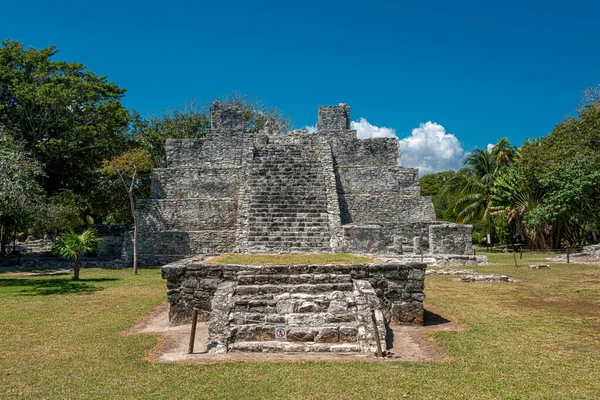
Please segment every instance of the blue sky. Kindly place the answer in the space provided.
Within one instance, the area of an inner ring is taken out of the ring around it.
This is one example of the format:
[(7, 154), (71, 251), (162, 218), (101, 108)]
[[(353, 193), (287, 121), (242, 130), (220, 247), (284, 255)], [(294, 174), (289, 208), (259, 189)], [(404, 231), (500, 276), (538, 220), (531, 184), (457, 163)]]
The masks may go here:
[[(153, 1), (6, 2), (1, 8), (0, 37), (20, 40), (28, 47), (58, 46), (59, 58), (83, 63), (97, 74), (103, 74), (127, 90), (125, 105), (144, 113), (182, 104), (192, 98), (203, 102), (236, 91), (258, 98), (292, 116), (296, 128), (315, 124), (318, 105), (350, 104), (354, 121), (364, 117), (365, 135), (369, 135), (369, 126), (386, 127), (404, 140), (405, 162), (416, 163), (427, 157), (431, 165), (418, 165), (431, 171), (456, 166), (462, 153), (476, 147), (483, 148), (505, 135), (518, 145), (526, 138), (547, 135), (565, 114), (573, 114), (584, 88), (600, 83), (600, 46), (597, 31), (600, 2), (592, 1), (396, 1), (207, 2)], [(453, 152), (446, 161), (438, 162), (448, 156), (443, 149)]]

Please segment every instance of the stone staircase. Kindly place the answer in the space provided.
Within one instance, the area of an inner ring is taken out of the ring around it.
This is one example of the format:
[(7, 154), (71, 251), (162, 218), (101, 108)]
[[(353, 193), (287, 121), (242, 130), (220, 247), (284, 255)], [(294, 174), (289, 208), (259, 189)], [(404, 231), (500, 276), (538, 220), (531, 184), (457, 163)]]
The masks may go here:
[(247, 228), (245, 250), (249, 252), (331, 252), (326, 183), (323, 168), (317, 152), (311, 147), (293, 143), (285, 144), (267, 144), (256, 151), (254, 160), (249, 165), (247, 188)]
[[(383, 347), (385, 351), (385, 325), (375, 292), (367, 281), (353, 280), (349, 274), (319, 273), (313, 270), (297, 271), (285, 266), (259, 268), (238, 272), (237, 282), (224, 282), (213, 297), (213, 312), (209, 333), (209, 340), (212, 344), (213, 351), (294, 352), (375, 352), (376, 346), (373, 333), (370, 306), (375, 307)], [(275, 324), (284, 324), (287, 329), (287, 341), (275, 341)]]

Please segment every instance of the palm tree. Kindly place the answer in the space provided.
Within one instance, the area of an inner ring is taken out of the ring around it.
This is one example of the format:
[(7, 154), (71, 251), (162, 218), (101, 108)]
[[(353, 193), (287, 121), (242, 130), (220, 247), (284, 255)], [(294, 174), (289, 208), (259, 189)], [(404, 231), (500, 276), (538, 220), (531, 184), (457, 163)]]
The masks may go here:
[(488, 226), (488, 234), (491, 230), (492, 188), (499, 170), (499, 165), (491, 155), (485, 150), (475, 150), (466, 157), (465, 164), (465, 168), (459, 170), (457, 174), (449, 180), (445, 191), (458, 194), (459, 198), (454, 207), (458, 214), (457, 222), (461, 223), (470, 222), (480, 217)]
[(501, 139), (496, 143), (492, 149), (491, 154), (497, 164), (501, 167), (509, 164), (513, 161), (517, 154), (517, 150), (515, 146), (511, 144), (507, 137)]
[(539, 191), (526, 184), (518, 169), (514, 168), (505, 168), (498, 176), (492, 189), (492, 197), (493, 203), (491, 215), (497, 215), (505, 217), (508, 224), (513, 226), (517, 235), (523, 240), (530, 242), (536, 237), (539, 237), (538, 232), (528, 231), (525, 221), (526, 215), (540, 205), (542, 200), (542, 196)]
[(53, 249), (53, 253), (65, 257), (74, 259), (74, 263), (73, 272), (74, 270), (73, 280), (79, 280), (79, 276), (81, 256), (84, 251), (91, 251), (95, 250), (102, 239), (96, 236), (97, 231), (92, 228), (88, 228), (78, 235), (71, 229), (59, 235)]

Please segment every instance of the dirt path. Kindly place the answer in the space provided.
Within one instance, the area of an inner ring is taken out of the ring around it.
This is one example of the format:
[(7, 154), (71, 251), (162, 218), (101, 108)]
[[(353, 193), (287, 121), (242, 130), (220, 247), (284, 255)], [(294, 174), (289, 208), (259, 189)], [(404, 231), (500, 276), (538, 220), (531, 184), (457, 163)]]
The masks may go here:
[(163, 303), (159, 308), (149, 313), (124, 333), (129, 334), (154, 334), (160, 337), (159, 342), (147, 358), (150, 362), (170, 363), (174, 362), (191, 363), (237, 362), (308, 361), (324, 360), (341, 361), (362, 361), (379, 362), (402, 361), (441, 361), (447, 358), (441, 348), (435, 344), (434, 340), (428, 337), (427, 333), (433, 331), (465, 330), (465, 327), (441, 316), (433, 309), (426, 310), (426, 326), (390, 326), (390, 336), (393, 341), (391, 351), (393, 356), (382, 360), (367, 354), (313, 353), (254, 353), (232, 352), (225, 354), (214, 354), (206, 352), (208, 333), (208, 322), (198, 322), (193, 354), (188, 354), (189, 337), (191, 324), (171, 326), (168, 321), (168, 303)]

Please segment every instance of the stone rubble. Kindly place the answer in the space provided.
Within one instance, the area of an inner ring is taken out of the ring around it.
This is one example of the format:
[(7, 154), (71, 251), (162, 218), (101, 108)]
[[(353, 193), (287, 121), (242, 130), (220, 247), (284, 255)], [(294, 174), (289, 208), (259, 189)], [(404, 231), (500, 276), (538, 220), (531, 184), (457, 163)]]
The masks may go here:
[(549, 264), (533, 264), (528, 266), (529, 269), (549, 269), (551, 268)]
[(491, 274), (487, 275), (483, 274), (478, 274), (476, 275), (465, 275), (460, 277), (462, 282), (509, 282), (509, 277), (504, 275), (496, 274)]

